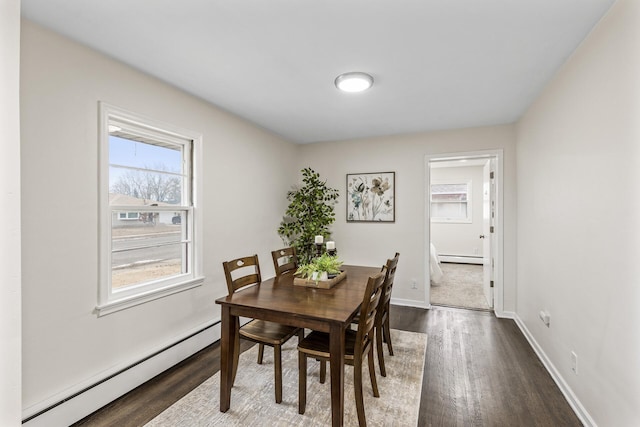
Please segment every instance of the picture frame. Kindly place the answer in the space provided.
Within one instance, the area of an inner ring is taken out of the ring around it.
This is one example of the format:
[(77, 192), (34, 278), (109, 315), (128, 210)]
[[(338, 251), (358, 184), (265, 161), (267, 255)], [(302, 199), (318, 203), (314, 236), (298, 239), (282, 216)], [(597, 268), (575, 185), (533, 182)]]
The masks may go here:
[(346, 222), (368, 222), (391, 223), (395, 222), (395, 172), (373, 172), (371, 173), (355, 173), (346, 175)]

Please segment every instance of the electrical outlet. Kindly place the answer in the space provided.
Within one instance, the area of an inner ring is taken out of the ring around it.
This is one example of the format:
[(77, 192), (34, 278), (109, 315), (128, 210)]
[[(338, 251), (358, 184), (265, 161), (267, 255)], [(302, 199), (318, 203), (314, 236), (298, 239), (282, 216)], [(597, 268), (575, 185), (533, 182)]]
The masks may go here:
[(413, 289), (417, 289), (417, 280), (415, 279), (411, 279), (411, 288)]
[(573, 351), (571, 351), (571, 368), (575, 375), (576, 374), (577, 376), (578, 372), (578, 358), (577, 354)]

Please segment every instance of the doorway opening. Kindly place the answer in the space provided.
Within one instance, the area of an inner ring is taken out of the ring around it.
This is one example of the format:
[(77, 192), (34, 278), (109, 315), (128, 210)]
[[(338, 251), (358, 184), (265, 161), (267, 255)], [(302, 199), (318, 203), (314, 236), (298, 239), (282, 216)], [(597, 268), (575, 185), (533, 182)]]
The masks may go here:
[(468, 309), (490, 311), (494, 310), (501, 311), (502, 305), (501, 245), (502, 227), (500, 211), (501, 201), (500, 181), (502, 158), (501, 150), (427, 157), (426, 216), (427, 242), (429, 249), (428, 266), (427, 297), (430, 304)]

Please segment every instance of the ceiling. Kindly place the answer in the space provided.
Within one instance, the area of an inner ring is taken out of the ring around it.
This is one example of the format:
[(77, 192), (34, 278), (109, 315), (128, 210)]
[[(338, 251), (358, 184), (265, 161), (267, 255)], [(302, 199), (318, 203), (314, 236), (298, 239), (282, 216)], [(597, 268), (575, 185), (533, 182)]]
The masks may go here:
[[(22, 0), (23, 16), (160, 79), (295, 142), (304, 143), (511, 123), (518, 119), (615, 0), (208, 0)], [(375, 77), (374, 87), (361, 94), (339, 92), (334, 85), (335, 77), (347, 71), (364, 71)]]

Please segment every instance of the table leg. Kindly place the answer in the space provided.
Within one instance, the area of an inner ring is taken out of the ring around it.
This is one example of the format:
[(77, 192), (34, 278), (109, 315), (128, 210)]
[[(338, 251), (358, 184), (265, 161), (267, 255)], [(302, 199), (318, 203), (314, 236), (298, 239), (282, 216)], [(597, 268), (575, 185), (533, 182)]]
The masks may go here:
[(236, 325), (237, 317), (231, 315), (229, 307), (222, 304), (221, 317), (221, 357), (220, 380), (220, 412), (226, 412), (230, 407), (231, 389), (233, 385), (234, 357), (235, 343), (239, 338), (237, 334)]
[(332, 324), (330, 331), (330, 366), (331, 390), (332, 426), (336, 427), (343, 426), (344, 408), (344, 365), (345, 343), (345, 331), (341, 324)]

